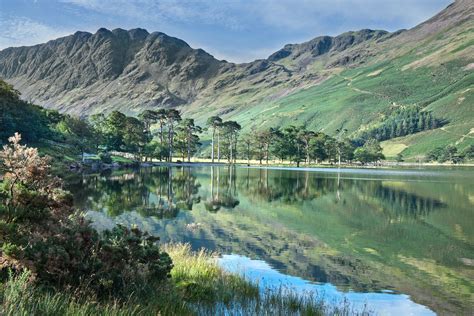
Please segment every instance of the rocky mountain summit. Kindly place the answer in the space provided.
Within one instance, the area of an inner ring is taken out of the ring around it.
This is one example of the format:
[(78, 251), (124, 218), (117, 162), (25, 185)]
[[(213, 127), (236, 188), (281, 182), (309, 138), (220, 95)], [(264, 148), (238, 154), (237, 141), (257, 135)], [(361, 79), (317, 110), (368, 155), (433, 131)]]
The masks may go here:
[[(334, 38), (330, 37), (318, 37), (306, 43), (295, 45), (288, 45), (268, 58), (244, 64), (235, 64), (218, 60), (203, 50), (191, 48), (186, 42), (159, 32), (150, 33), (143, 29), (124, 30), (120, 29), (109, 30), (101, 28), (95, 34), (80, 32), (42, 44), (29, 47), (8, 48), (0, 52), (0, 76), (11, 82), (22, 92), (24, 97), (45, 106), (79, 114), (94, 112), (98, 110), (119, 108), (129, 113), (144, 108), (163, 106), (172, 107), (189, 104), (195, 101), (205, 90), (220, 91), (238, 89), (242, 82), (251, 82), (263, 88), (290, 81), (293, 73), (316, 58), (331, 52), (341, 52), (365, 41), (374, 40), (388, 34), (388, 32), (367, 30), (346, 33)], [(287, 67), (277, 61), (289, 57), (297, 61), (299, 67)], [(338, 62), (348, 64), (351, 60)]]

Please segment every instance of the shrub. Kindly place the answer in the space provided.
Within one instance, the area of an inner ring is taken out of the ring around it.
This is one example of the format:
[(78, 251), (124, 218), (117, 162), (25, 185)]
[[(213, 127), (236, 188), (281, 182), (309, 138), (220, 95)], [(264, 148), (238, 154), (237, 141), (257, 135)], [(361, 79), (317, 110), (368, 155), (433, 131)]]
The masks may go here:
[(108, 153), (100, 153), (99, 156), (100, 161), (105, 164), (112, 164), (113, 162), (113, 160), (110, 154)]
[(160, 251), (155, 238), (141, 232), (137, 229), (129, 229), (119, 226), (110, 231), (98, 233), (83, 216), (73, 209), (71, 195), (62, 189), (62, 181), (51, 175), (48, 158), (40, 157), (36, 149), (20, 145), (21, 138), (19, 133), (9, 139), (11, 144), (4, 147), (0, 154), (0, 168), (5, 173), (0, 195), (0, 239), (2, 246), (0, 253), (0, 277), (7, 279), (7, 269), (18, 273), (26, 269), (31, 272), (31, 278), (36, 282), (57, 288), (74, 288), (92, 290), (92, 294), (98, 296), (121, 296), (146, 282), (150, 283), (159, 282), (168, 277), (172, 266), (171, 260), (165, 252)]
[(466, 153), (459, 153), (457, 148), (453, 145), (449, 145), (445, 147), (438, 147), (434, 149), (428, 153), (427, 158), (430, 161), (437, 161), (441, 163), (448, 161), (450, 161), (456, 164), (459, 163), (463, 162), (465, 158)]
[(355, 159), (363, 164), (371, 162), (376, 162), (382, 159), (386, 159), (382, 153), (382, 149), (380, 145), (376, 140), (373, 139), (368, 141), (364, 144), (364, 146), (357, 148), (354, 152), (354, 157)]

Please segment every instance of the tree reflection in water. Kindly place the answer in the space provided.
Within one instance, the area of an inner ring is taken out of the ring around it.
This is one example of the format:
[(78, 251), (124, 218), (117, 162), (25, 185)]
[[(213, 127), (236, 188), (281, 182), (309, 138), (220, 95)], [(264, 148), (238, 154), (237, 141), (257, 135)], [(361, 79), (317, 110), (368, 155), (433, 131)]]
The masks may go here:
[(198, 194), (200, 185), (188, 166), (176, 169), (164, 167), (154, 167), (130, 171), (85, 175), (78, 179), (70, 180), (68, 188), (74, 194), (75, 204), (81, 209), (85, 210), (104, 211), (108, 216), (115, 217), (127, 211), (135, 211), (144, 216), (155, 216), (161, 218), (172, 218), (177, 216), (180, 210), (191, 210), (194, 203), (200, 203), (201, 198)]
[[(113, 218), (127, 211), (135, 211), (144, 216), (155, 216), (161, 218), (172, 218), (177, 216), (180, 210), (189, 211), (204, 198), (204, 206), (207, 211), (215, 213), (222, 209), (233, 209), (240, 204), (239, 195), (243, 195), (250, 200), (269, 203), (277, 201), (283, 205), (295, 205), (327, 196), (332, 199), (334, 206), (340, 203), (342, 208), (346, 204), (345, 195), (359, 196), (363, 199), (371, 198), (388, 216), (389, 220), (405, 218), (414, 218), (427, 215), (435, 209), (444, 207), (443, 202), (431, 197), (425, 197), (386, 185), (380, 180), (368, 181), (342, 178), (339, 173), (333, 177), (321, 177), (307, 171), (291, 173), (265, 169), (246, 169), (229, 166), (221, 167), (213, 166), (206, 169), (208, 175), (202, 175), (200, 180), (194, 167), (180, 167), (176, 168), (162, 167), (144, 168), (137, 170), (120, 171), (86, 175), (69, 178), (67, 182), (69, 190), (74, 193), (75, 202), (78, 207), (84, 210), (102, 211)], [(201, 182), (209, 182), (209, 192), (200, 192)]]
[(223, 168), (212, 166), (210, 169), (210, 197), (206, 200), (205, 205), (206, 209), (210, 212), (217, 212), (222, 208), (229, 209), (233, 209), (241, 202), (237, 199), (236, 176), (236, 166), (230, 166)]

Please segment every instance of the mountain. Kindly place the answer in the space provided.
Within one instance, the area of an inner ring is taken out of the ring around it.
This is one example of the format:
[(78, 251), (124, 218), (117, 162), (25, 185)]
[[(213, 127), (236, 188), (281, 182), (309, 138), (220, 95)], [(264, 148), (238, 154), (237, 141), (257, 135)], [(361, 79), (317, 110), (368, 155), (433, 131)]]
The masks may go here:
[(402, 151), (404, 156), (413, 159), (440, 145), (454, 144), (462, 148), (474, 143), (474, 3), (470, 0), (458, 0), (429, 20), (411, 29), (391, 33), (380, 30), (363, 30), (344, 33), (335, 37), (321, 36), (304, 43), (287, 45), (267, 58), (248, 63), (238, 64), (218, 60), (201, 49), (193, 49), (183, 41), (158, 32), (150, 33), (142, 29), (125, 30), (119, 29), (112, 30), (100, 29), (94, 34), (82, 32), (30, 47), (8, 48), (0, 51), (0, 76), (20, 90), (23, 98), (46, 107), (80, 115), (118, 110), (135, 115), (146, 108), (176, 107), (202, 124), (212, 114), (239, 121), (246, 130), (276, 126), (303, 125), (332, 134), (339, 128), (347, 128), (353, 137), (379, 127), (400, 108), (414, 106), (423, 111), (431, 111), (433, 115), (448, 123), (435, 129), (383, 141), (384, 152), (390, 157)]

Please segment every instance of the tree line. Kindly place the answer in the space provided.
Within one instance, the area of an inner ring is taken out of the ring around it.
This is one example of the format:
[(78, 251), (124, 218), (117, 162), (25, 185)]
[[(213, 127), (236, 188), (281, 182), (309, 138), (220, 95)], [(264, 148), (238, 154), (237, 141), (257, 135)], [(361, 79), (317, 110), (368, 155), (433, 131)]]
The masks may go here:
[(444, 125), (448, 122), (447, 121), (434, 117), (432, 113), (428, 111), (422, 111), (418, 106), (408, 106), (396, 110), (387, 117), (380, 125), (363, 132), (360, 136), (356, 138), (356, 142), (360, 144), (372, 138), (381, 141), (412, 134), (428, 130), (435, 129)]
[[(330, 136), (320, 131), (315, 131), (299, 126), (290, 126), (283, 128), (274, 128), (241, 134), (241, 124), (233, 120), (225, 121), (219, 116), (210, 116), (204, 127), (198, 126), (192, 118), (184, 118), (177, 109), (167, 109), (145, 110), (138, 117), (128, 116), (118, 111), (114, 111), (107, 115), (97, 114), (85, 119), (49, 110), (21, 100), (20, 93), (7, 83), (0, 79), (0, 143), (4, 143), (9, 136), (18, 131), (29, 144), (37, 144), (42, 148), (48, 148), (51, 144), (59, 146), (49, 154), (67, 148), (81, 153), (84, 160), (86, 152), (97, 153), (104, 162), (111, 162), (110, 152), (117, 151), (126, 152), (134, 155), (136, 161), (148, 161), (152, 159), (163, 161), (171, 161), (173, 157), (189, 161), (194, 156), (208, 157), (213, 162), (225, 161), (233, 163), (238, 159), (257, 160), (261, 163), (267, 163), (271, 160), (289, 161), (298, 165), (327, 161), (331, 163), (352, 162), (368, 163), (384, 159), (379, 142), (388, 139), (439, 127), (447, 122), (436, 118), (429, 111), (422, 111), (416, 106), (400, 108), (391, 113), (381, 124), (371, 128), (354, 138), (348, 139), (346, 130), (337, 130), (335, 136)], [(469, 148), (459, 153), (452, 147), (438, 148), (427, 154), (427, 160), (462, 162), (473, 158)], [(205, 131), (210, 137), (210, 154), (206, 155), (207, 146), (202, 146), (200, 137)], [(403, 161), (403, 157), (399, 155), (396, 160)]]
[(235, 163), (237, 159), (254, 160), (268, 164), (270, 160), (290, 161), (298, 166), (302, 163), (310, 164), (325, 161), (336, 163), (357, 161), (367, 163), (383, 159), (382, 150), (377, 140), (371, 138), (361, 146), (356, 146), (355, 142), (344, 136), (347, 130), (339, 130), (336, 136), (332, 137), (322, 132), (312, 131), (304, 127), (292, 126), (281, 128), (276, 128), (241, 134), (241, 125), (235, 121), (225, 121), (218, 116), (213, 116), (208, 119), (205, 127), (198, 126), (192, 118), (184, 118), (177, 109), (159, 109), (157, 110), (145, 110), (136, 117), (126, 115), (118, 111), (114, 111), (107, 115), (101, 114), (94, 114), (87, 120), (60, 113), (54, 124), (54, 129), (80, 152), (83, 158), (86, 152), (98, 153), (103, 162), (111, 162), (110, 153), (116, 151), (132, 154), (138, 162), (145, 162), (154, 159), (171, 162), (174, 157), (189, 161), (202, 147), (200, 135), (207, 132), (210, 136), (210, 153), (208, 157), (213, 162), (222, 162)]

